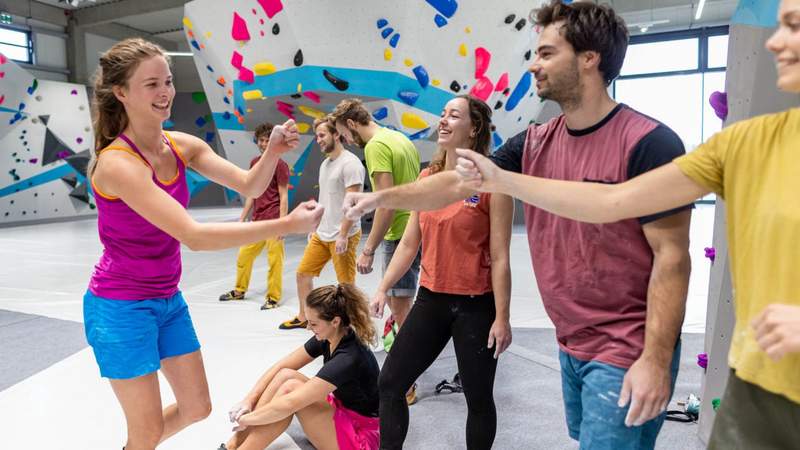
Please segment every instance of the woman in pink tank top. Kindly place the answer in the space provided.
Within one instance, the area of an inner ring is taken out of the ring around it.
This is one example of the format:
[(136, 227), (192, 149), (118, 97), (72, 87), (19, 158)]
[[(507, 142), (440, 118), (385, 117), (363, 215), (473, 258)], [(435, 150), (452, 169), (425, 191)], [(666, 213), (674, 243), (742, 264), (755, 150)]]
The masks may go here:
[[(189, 199), (185, 170), (189, 168), (248, 197), (258, 197), (267, 187), (280, 155), (298, 146), (298, 132), (293, 120), (274, 128), (267, 151), (250, 170), (243, 170), (215, 154), (203, 140), (184, 133), (165, 134), (160, 125), (169, 118), (175, 91), (167, 57), (159, 46), (140, 39), (128, 39), (113, 46), (100, 57), (93, 99), (96, 141), (89, 176), (98, 206), (98, 231), (104, 250), (92, 276), (84, 301), (84, 318), (87, 340), (93, 349), (102, 376), (108, 378), (128, 421), (127, 450), (150, 449), (185, 427), (208, 416), (211, 407), (202, 357), (187, 306), (178, 288), (181, 272), (180, 243), (194, 250), (212, 250), (236, 247), (280, 235), (313, 231), (323, 212), (315, 202), (306, 202), (282, 219), (242, 223), (197, 223), (186, 211)], [(170, 383), (177, 403), (162, 409), (157, 372), (159, 368)]]

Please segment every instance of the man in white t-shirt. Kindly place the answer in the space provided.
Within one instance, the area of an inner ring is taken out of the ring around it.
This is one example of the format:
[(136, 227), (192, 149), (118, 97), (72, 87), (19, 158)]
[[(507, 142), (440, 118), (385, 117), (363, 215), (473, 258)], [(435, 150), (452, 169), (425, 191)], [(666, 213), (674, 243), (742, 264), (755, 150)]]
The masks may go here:
[(316, 232), (312, 233), (296, 272), (299, 307), (299, 314), (292, 319), (281, 324), (280, 329), (306, 328), (307, 323), (305, 312), (305, 298), (313, 288), (313, 278), (318, 276), (328, 261), (332, 260), (339, 283), (354, 283), (356, 270), (356, 250), (361, 237), (360, 221), (350, 221), (344, 217), (341, 205), (347, 192), (362, 192), (365, 175), (365, 170), (360, 160), (352, 153), (344, 148), (335, 126), (328, 118), (314, 120), (313, 126), (317, 142), (326, 156), (320, 167), (319, 176), (319, 195), (318, 202), (326, 209)]

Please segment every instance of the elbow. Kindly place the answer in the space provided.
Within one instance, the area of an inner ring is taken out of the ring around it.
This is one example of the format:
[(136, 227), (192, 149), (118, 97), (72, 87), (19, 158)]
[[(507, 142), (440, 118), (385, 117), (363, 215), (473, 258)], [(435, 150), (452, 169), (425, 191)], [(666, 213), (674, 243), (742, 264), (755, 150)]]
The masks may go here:
[(177, 238), (180, 242), (192, 251), (198, 251), (209, 250), (207, 244), (203, 238), (199, 228), (196, 224), (180, 236)]

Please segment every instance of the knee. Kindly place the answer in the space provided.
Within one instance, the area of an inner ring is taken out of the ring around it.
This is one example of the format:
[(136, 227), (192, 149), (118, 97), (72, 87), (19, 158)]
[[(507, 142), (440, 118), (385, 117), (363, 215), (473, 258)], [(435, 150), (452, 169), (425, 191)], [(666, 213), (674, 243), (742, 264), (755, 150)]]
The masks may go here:
[(287, 368), (282, 368), (275, 374), (274, 380), (279, 381), (281, 384), (287, 380), (296, 378), (299, 372), (293, 369)]
[(210, 399), (207, 397), (199, 401), (195, 402), (184, 411), (182, 411), (186, 418), (188, 420), (193, 423), (201, 421), (207, 418), (211, 414), (212, 408)]
[(309, 283), (313, 280), (313, 276), (310, 274), (300, 272), (296, 272), (296, 279), (298, 284), (304, 284)]
[(137, 449), (155, 449), (160, 442), (164, 431), (164, 423), (162, 417), (158, 417), (148, 423), (143, 427), (141, 429), (129, 430), (128, 442), (127, 443), (126, 448)]
[(288, 379), (282, 384), (278, 390), (277, 395), (285, 395), (301, 387), (304, 383), (297, 379)]

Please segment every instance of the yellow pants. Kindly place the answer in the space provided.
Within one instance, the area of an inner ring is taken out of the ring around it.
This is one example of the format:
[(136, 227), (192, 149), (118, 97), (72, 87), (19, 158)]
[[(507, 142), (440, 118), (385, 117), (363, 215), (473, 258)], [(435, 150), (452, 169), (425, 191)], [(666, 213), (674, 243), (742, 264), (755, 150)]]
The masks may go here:
[(252, 269), (254, 261), (266, 246), (267, 250), (268, 266), (267, 286), (268, 288), (267, 297), (274, 300), (279, 301), (282, 295), (282, 273), (284, 257), (284, 244), (283, 240), (273, 239), (268, 239), (248, 245), (240, 247), (237, 260), (236, 290), (242, 292), (246, 292), (249, 286)]
[(337, 277), (338, 283), (354, 283), (356, 271), (356, 249), (359, 243), (361, 236), (360, 230), (356, 234), (348, 238), (348, 244), (346, 253), (340, 255), (335, 253), (335, 241), (322, 241), (315, 232), (306, 247), (302, 258), (295, 272), (318, 277), (327, 262), (332, 260)]

